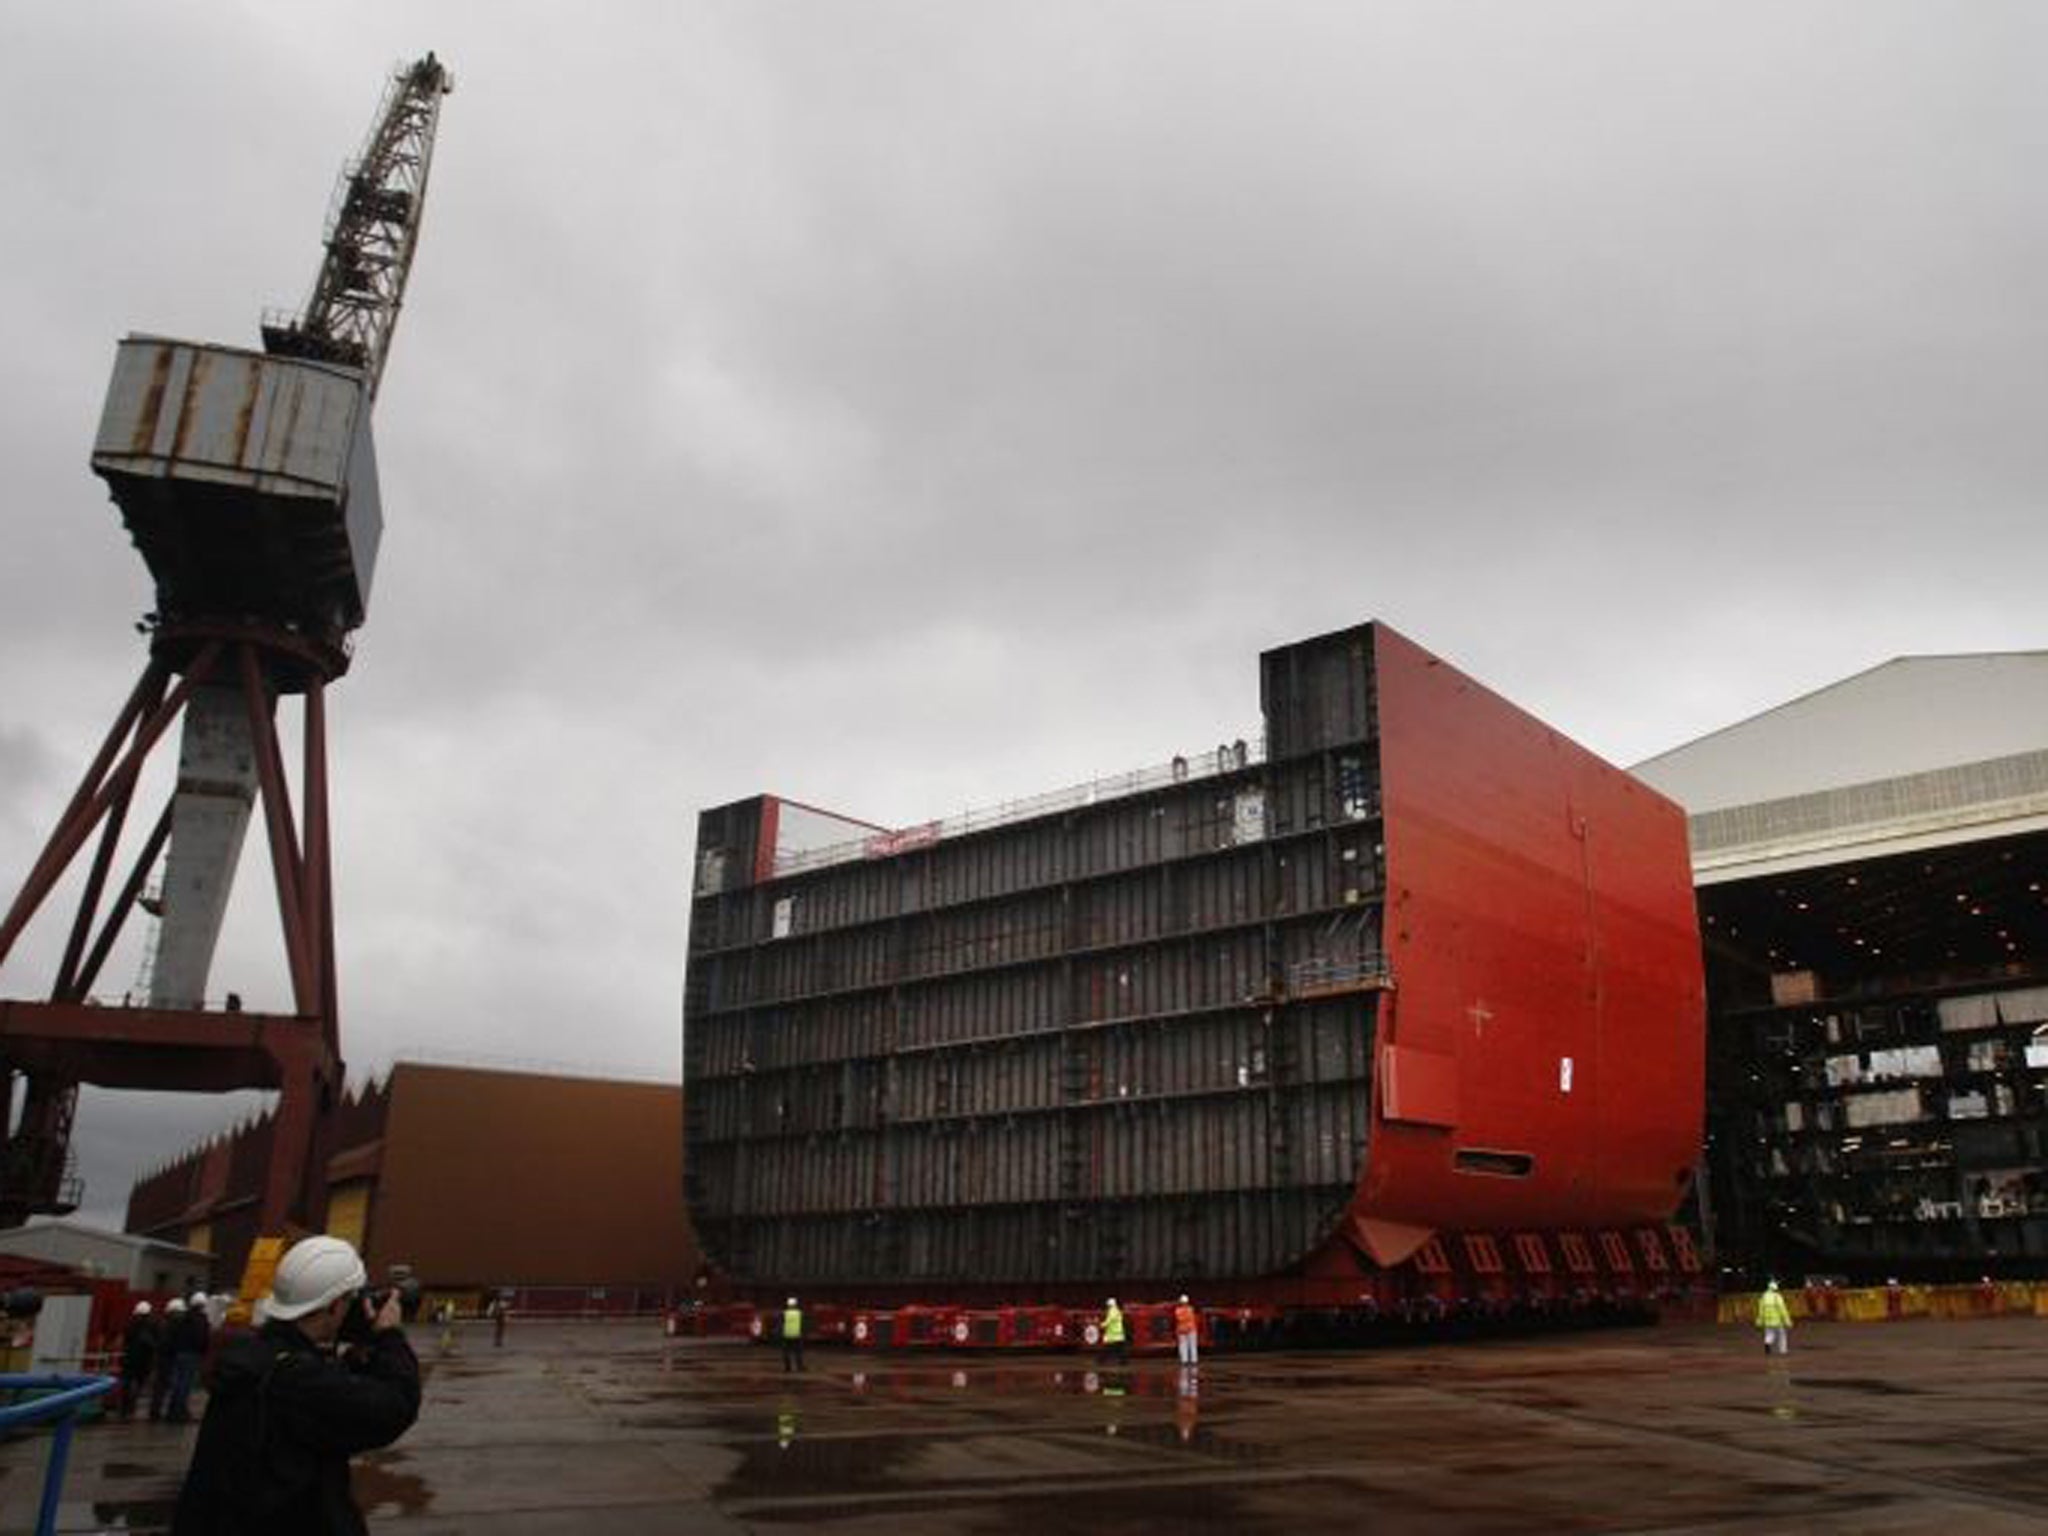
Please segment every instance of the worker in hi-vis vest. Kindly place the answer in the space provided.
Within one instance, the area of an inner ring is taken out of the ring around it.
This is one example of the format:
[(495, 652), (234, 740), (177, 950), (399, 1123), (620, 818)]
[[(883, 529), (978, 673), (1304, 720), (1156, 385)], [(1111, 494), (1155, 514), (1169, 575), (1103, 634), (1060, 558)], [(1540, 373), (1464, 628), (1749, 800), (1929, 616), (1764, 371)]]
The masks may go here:
[(1106, 1358), (1121, 1363), (1128, 1360), (1128, 1351), (1125, 1320), (1116, 1298), (1110, 1297), (1107, 1302), (1100, 1326), (1100, 1338)]
[(1783, 1355), (1789, 1352), (1789, 1335), (1792, 1325), (1791, 1313), (1776, 1280), (1772, 1278), (1758, 1300), (1756, 1311), (1756, 1322), (1763, 1332), (1765, 1353)]
[(1182, 1294), (1173, 1310), (1174, 1324), (1179, 1363), (1183, 1368), (1192, 1369), (1198, 1365), (1198, 1319), (1187, 1295)]
[(804, 1371), (803, 1348), (803, 1316), (796, 1297), (789, 1296), (781, 1318), (781, 1337), (784, 1372)]

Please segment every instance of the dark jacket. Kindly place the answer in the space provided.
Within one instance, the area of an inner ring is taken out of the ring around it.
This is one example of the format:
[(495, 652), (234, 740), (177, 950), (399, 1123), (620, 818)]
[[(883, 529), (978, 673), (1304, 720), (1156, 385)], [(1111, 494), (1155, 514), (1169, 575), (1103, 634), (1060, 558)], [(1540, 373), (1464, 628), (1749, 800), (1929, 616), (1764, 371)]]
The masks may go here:
[(148, 1377), (155, 1360), (159, 1343), (158, 1321), (151, 1315), (139, 1315), (131, 1318), (124, 1332), (122, 1359), (122, 1373), (130, 1377)]
[(195, 1306), (188, 1306), (185, 1310), (172, 1318), (168, 1346), (170, 1353), (204, 1355), (210, 1342), (211, 1330), (209, 1319), (205, 1311)]
[(327, 1357), (292, 1323), (274, 1321), (223, 1346), (211, 1375), (209, 1399), (171, 1529), (174, 1536), (359, 1536), (367, 1529), (349, 1491), (349, 1457), (392, 1443), (415, 1421), (421, 1399), (418, 1363), (401, 1330), (385, 1330), (346, 1364)]

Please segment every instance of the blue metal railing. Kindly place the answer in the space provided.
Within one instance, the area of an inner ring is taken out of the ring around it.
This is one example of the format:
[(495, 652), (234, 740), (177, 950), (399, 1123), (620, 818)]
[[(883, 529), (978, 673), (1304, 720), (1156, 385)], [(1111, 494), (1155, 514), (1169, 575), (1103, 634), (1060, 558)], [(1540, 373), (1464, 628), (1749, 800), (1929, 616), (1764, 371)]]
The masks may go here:
[(45, 1394), (26, 1401), (0, 1407), (0, 1434), (17, 1427), (54, 1421), (53, 1437), (34, 1536), (53, 1536), (76, 1414), (85, 1404), (113, 1390), (116, 1378), (98, 1375), (32, 1374), (0, 1374), (0, 1393), (12, 1396), (28, 1390)]

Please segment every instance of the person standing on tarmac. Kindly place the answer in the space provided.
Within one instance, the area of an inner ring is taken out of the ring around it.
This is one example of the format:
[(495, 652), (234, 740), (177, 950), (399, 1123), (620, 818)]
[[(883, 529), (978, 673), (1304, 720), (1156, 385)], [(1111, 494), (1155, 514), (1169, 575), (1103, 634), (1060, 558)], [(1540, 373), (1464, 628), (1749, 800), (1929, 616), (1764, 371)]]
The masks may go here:
[(1106, 1359), (1119, 1364), (1128, 1363), (1128, 1349), (1125, 1318), (1115, 1297), (1110, 1297), (1107, 1301), (1100, 1326), (1100, 1337)]
[(183, 1298), (174, 1296), (165, 1305), (159, 1328), (159, 1347), (151, 1383), (149, 1417), (153, 1421), (163, 1419), (171, 1397), (178, 1342), (185, 1305)]
[(144, 1300), (136, 1303), (130, 1320), (124, 1330), (121, 1364), (120, 1418), (132, 1418), (161, 1353), (161, 1334), (150, 1302)]
[(211, 1324), (204, 1293), (195, 1293), (183, 1306), (169, 1327), (166, 1345), (169, 1356), (168, 1397), (164, 1417), (167, 1422), (184, 1423), (190, 1420), (190, 1395), (211, 1342)]
[(1789, 1337), (1792, 1321), (1788, 1306), (1775, 1279), (1771, 1279), (1758, 1301), (1756, 1312), (1756, 1324), (1762, 1329), (1764, 1349), (1767, 1354), (1786, 1355), (1789, 1351)]
[(796, 1297), (789, 1296), (781, 1318), (781, 1341), (784, 1372), (801, 1372), (805, 1370), (803, 1354), (803, 1316)]
[[(366, 1272), (354, 1247), (339, 1238), (316, 1236), (301, 1240), (279, 1261), (261, 1328), (227, 1343), (214, 1364), (207, 1407), (171, 1525), (171, 1536), (360, 1536), (368, 1530), (350, 1492), (350, 1456), (395, 1442), (417, 1418), (421, 1392), (418, 1362), (401, 1328), (401, 1303), (395, 1291), (375, 1299), (362, 1295)], [(344, 1333), (349, 1339), (345, 1358), (333, 1348)]]
[(1173, 1314), (1179, 1362), (1182, 1367), (1190, 1370), (1197, 1367), (1199, 1350), (1197, 1317), (1186, 1294), (1178, 1297)]

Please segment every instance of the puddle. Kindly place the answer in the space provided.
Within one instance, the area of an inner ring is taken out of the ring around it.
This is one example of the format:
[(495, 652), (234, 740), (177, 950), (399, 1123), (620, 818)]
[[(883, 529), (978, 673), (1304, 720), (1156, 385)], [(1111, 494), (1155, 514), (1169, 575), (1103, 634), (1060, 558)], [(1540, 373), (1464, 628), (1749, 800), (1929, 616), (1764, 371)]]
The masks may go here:
[(1239, 1440), (1200, 1424), (1193, 1415), (1180, 1414), (1170, 1423), (1119, 1424), (1105, 1427), (1121, 1441), (1190, 1453), (1212, 1460), (1243, 1466), (1254, 1466), (1278, 1462), (1282, 1453), (1277, 1447)]
[(93, 1504), (93, 1519), (104, 1531), (121, 1532), (163, 1531), (168, 1529), (176, 1509), (176, 1497), (140, 1500), (96, 1500)]
[(1890, 1381), (1862, 1378), (1802, 1378), (1797, 1385), (1812, 1389), (1852, 1391), (1875, 1395), (1919, 1395), (1919, 1389), (1900, 1385)]
[(770, 1421), (771, 1437), (740, 1446), (741, 1460), (717, 1490), (718, 1498), (788, 1497), (828, 1492), (865, 1491), (897, 1484), (902, 1467), (931, 1444), (929, 1436), (864, 1436), (856, 1438), (805, 1438), (801, 1433), (800, 1415), (786, 1411)]
[(386, 1459), (374, 1456), (359, 1458), (353, 1466), (351, 1483), (354, 1495), (365, 1516), (374, 1519), (382, 1516), (419, 1514), (429, 1508), (434, 1494), (422, 1477), (394, 1470), (395, 1465), (404, 1460), (403, 1454)]

